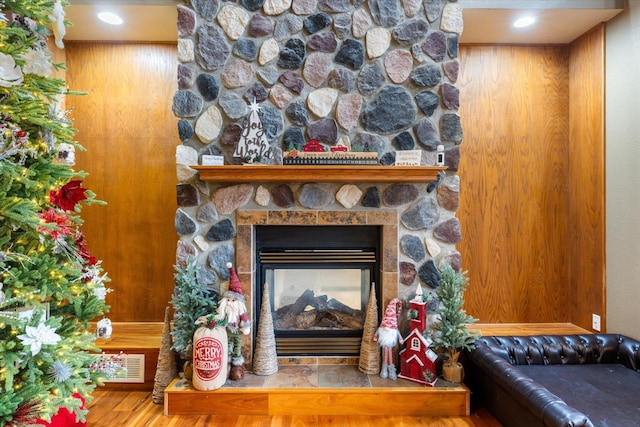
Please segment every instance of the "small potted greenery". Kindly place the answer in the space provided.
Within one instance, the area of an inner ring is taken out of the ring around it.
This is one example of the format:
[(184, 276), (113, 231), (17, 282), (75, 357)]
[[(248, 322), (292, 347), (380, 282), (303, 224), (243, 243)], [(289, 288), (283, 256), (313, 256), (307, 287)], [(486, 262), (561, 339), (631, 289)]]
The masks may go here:
[(198, 283), (197, 276), (198, 267), (195, 259), (191, 257), (184, 264), (174, 266), (175, 271), (174, 278), (174, 293), (171, 300), (174, 311), (173, 328), (170, 334), (172, 338), (172, 344), (171, 349), (176, 351), (180, 357), (186, 377), (190, 379), (193, 344), (193, 336), (198, 326), (195, 322), (199, 318), (216, 312), (219, 295), (215, 290)]
[(469, 316), (463, 308), (464, 300), (464, 293), (469, 281), (465, 272), (455, 271), (449, 263), (445, 263), (441, 270), (441, 281), (435, 292), (440, 303), (438, 311), (439, 318), (433, 326), (433, 340), (436, 350), (445, 357), (443, 365), (443, 376), (445, 380), (458, 383), (462, 381), (464, 373), (462, 365), (458, 361), (461, 350), (470, 350), (475, 347), (474, 343), (480, 335), (478, 331), (468, 330), (468, 326), (476, 323), (478, 319)]

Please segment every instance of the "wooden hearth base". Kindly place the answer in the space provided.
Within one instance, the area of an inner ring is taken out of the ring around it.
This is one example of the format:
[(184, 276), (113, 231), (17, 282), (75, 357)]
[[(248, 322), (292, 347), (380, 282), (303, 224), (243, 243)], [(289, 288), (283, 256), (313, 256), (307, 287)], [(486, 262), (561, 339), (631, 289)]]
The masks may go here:
[(164, 415), (246, 415), (263, 416), (286, 415), (372, 415), (439, 416), (468, 416), (470, 412), (470, 399), (469, 390), (463, 385), (451, 385), (451, 387), (417, 387), (403, 380), (397, 380), (409, 386), (396, 385), (389, 387), (329, 388), (324, 387), (312, 388), (301, 388), (223, 387), (214, 391), (200, 391), (192, 389), (186, 380), (176, 379), (165, 389), (164, 400)]

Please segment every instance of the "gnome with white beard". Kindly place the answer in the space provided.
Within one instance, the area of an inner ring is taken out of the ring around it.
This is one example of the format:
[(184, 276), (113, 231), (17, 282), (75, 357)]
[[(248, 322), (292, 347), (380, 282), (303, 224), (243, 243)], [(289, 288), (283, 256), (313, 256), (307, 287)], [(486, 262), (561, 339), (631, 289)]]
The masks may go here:
[(218, 305), (217, 312), (215, 320), (225, 324), (228, 335), (228, 349), (231, 368), (228, 378), (235, 381), (244, 379), (244, 358), (242, 355), (242, 335), (248, 335), (250, 332), (250, 324), (245, 303), (245, 298), (242, 289), (240, 281), (230, 261), (227, 265), (230, 271), (229, 288), (224, 293)]
[(382, 349), (383, 361), (380, 373), (380, 378), (387, 379), (396, 380), (397, 376), (396, 367), (393, 360), (393, 348), (399, 344), (403, 344), (404, 341), (398, 329), (398, 319), (402, 306), (402, 302), (397, 298), (393, 298), (387, 306), (381, 323), (374, 336), (374, 339)]

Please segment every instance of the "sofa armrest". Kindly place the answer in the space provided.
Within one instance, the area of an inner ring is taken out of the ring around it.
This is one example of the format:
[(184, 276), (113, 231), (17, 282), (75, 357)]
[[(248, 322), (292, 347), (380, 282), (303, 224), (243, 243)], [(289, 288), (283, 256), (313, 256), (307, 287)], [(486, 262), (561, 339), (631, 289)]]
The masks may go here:
[(624, 336), (620, 335), (616, 337), (618, 337), (619, 347), (619, 358), (620, 362), (626, 367), (633, 370), (638, 371), (640, 368), (640, 342), (631, 338)]

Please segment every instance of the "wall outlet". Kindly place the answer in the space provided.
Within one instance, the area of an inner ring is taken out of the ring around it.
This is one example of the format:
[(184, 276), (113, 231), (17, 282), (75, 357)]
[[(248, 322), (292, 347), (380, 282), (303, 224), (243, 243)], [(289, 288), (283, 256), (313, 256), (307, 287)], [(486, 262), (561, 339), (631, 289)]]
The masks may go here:
[(599, 332), (601, 331), (601, 320), (600, 316), (596, 314), (592, 314), (592, 329)]

